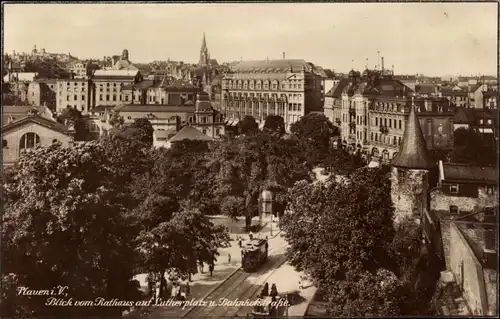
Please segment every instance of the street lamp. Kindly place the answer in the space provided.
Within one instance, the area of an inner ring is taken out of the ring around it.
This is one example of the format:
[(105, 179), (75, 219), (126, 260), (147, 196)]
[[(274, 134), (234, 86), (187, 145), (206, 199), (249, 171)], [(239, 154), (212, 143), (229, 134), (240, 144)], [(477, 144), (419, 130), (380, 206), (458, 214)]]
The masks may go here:
[(270, 215), (271, 221), (270, 226), (271, 224), (271, 228), (270, 231), (271, 231), (270, 235), (273, 236), (272, 226), (273, 218), (273, 196), (272, 192), (268, 190), (264, 190), (261, 195), (262, 202), (263, 208), (262, 206), (263, 213), (267, 214), (265, 215)]

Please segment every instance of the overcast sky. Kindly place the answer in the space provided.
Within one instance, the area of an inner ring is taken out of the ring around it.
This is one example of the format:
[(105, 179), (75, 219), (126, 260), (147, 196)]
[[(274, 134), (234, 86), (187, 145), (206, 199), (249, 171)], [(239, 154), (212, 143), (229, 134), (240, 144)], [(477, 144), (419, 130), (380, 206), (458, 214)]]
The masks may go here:
[(287, 58), (302, 58), (316, 64), (342, 72), (353, 68), (364, 69), (367, 57), (370, 68), (377, 64), (377, 50), (384, 57), (386, 68), (394, 65), (396, 73), (442, 75), (497, 74), (497, 53), (498, 9), (496, 3), (401, 3), (367, 4), (360, 3), (342, 4), (259, 4), (4, 4), (4, 49), (6, 53), (31, 51), (34, 45), (50, 52), (68, 52), (80, 58), (100, 58), (121, 53), (124, 48), (128, 49), (130, 60), (139, 63), (170, 59), (188, 62), (198, 62), (203, 31), (206, 32), (207, 44), (211, 56), (220, 62), (240, 60), (280, 59), (285, 51)]

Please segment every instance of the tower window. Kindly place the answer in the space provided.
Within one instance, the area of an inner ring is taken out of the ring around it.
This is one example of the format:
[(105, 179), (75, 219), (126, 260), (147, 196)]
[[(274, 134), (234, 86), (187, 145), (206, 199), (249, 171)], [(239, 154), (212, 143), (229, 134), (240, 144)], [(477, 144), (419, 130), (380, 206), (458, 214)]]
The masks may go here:
[(457, 206), (453, 205), (452, 205), (450, 206), (449, 207), (449, 211), (450, 215), (457, 215), (459, 214), (459, 210)]
[(450, 193), (454, 194), (458, 194), (459, 190), (459, 186), (457, 185), (450, 185)]

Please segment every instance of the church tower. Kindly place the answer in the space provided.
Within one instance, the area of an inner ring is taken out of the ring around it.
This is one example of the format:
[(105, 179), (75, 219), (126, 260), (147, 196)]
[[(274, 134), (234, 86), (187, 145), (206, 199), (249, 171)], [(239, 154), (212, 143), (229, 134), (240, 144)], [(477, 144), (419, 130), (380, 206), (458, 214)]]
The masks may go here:
[(430, 173), (437, 165), (428, 150), (426, 144), (415, 110), (413, 98), (409, 116), (406, 125), (401, 148), (399, 153), (392, 163), (391, 174), (391, 197), (395, 210), (394, 212), (396, 225), (402, 217), (406, 216), (415, 218), (419, 222), (428, 214), (430, 205), (429, 200), (430, 183), (429, 178)]
[(203, 33), (202, 45), (200, 51), (200, 56), (199, 65), (202, 66), (208, 66), (210, 57), (206, 43), (206, 40), (205, 33)]

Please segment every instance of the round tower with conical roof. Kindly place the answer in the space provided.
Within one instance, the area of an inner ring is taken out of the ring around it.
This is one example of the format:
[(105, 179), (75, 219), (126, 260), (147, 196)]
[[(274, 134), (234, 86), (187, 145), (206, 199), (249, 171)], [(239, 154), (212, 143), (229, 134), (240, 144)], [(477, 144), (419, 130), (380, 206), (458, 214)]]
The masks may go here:
[(403, 217), (413, 217), (419, 223), (421, 218), (428, 213), (429, 208), (430, 188), (429, 178), (430, 174), (436, 166), (436, 163), (428, 150), (415, 110), (412, 99), (409, 117), (405, 127), (404, 135), (400, 151), (392, 162), (391, 177), (391, 197), (395, 210), (394, 212), (396, 225)]

